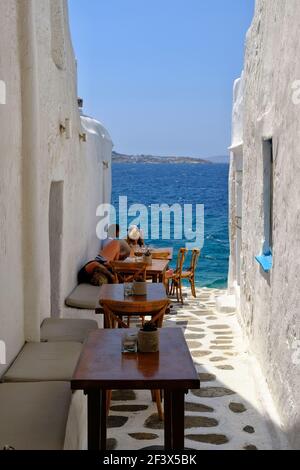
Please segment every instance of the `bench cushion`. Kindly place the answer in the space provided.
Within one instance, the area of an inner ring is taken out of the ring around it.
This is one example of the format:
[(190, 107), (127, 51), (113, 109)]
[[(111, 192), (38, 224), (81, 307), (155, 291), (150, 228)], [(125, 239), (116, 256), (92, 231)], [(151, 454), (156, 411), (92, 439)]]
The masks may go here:
[(9, 446), (17, 450), (62, 450), (64, 446), (66, 428), (71, 398), (70, 384), (67, 382), (44, 382), (40, 383), (32, 383), (0, 384), (0, 449)]
[(55, 342), (51, 343), (27, 343), (22, 350), (12, 365), (3, 377), (4, 382), (29, 382), (52, 381), (70, 381), (71, 379), (81, 351), (82, 344), (74, 342)]
[(100, 287), (87, 284), (79, 284), (74, 290), (68, 297), (65, 302), (67, 306), (74, 308), (90, 310), (95, 310), (99, 305), (99, 295)]
[(90, 331), (98, 329), (98, 325), (96, 321), (91, 320), (77, 319), (69, 319), (49, 318), (44, 320), (41, 327), (41, 342), (59, 342), (61, 341), (66, 342), (71, 341), (83, 343), (87, 337)]

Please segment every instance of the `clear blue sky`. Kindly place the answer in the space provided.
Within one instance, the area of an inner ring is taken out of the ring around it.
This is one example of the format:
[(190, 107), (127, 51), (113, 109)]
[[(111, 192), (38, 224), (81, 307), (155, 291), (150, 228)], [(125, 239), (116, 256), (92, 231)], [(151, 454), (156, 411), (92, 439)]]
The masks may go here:
[(107, 128), (111, 134), (117, 151), (128, 153), (137, 153), (161, 155), (186, 155), (200, 157), (226, 154), (230, 143), (231, 123), (232, 83), (240, 74), (243, 64), (245, 36), (253, 15), (255, 0), (69, 0), (69, 6), (73, 44), (78, 62), (79, 84), (79, 94), (85, 101), (85, 112), (99, 119)]

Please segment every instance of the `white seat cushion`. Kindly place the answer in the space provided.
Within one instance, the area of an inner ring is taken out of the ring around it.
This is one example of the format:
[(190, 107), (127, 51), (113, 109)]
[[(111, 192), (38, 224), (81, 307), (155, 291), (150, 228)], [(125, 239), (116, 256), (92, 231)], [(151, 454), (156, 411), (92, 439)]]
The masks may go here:
[(90, 331), (98, 329), (98, 325), (96, 321), (91, 320), (77, 319), (61, 319), (49, 318), (44, 320), (41, 327), (41, 341), (54, 342), (66, 342), (71, 341), (83, 343), (87, 337)]
[(79, 284), (74, 290), (68, 297), (65, 302), (67, 306), (80, 309), (95, 310), (99, 305), (99, 300), (100, 296), (99, 295), (100, 287), (87, 284)]
[(62, 450), (64, 446), (66, 428), (71, 398), (70, 384), (67, 382), (43, 382), (36, 383), (0, 384), (0, 449), (9, 446), (17, 450)]
[(81, 352), (82, 344), (75, 342), (58, 342), (54, 343), (27, 343), (22, 350), (12, 365), (3, 377), (4, 382), (30, 382), (53, 381), (70, 381), (72, 376)]

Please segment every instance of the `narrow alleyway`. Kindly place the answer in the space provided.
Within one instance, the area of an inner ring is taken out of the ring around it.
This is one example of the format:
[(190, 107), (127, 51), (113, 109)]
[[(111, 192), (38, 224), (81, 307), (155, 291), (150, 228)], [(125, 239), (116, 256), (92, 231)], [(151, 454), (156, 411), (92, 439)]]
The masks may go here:
[[(209, 450), (213, 449), (256, 450), (286, 448), (285, 440), (279, 429), (276, 412), (273, 407), (271, 398), (256, 361), (247, 350), (237, 318), (235, 313), (216, 313), (216, 300), (224, 291), (208, 289), (200, 289), (197, 299), (193, 299), (186, 289), (185, 306), (180, 306), (175, 302), (171, 314), (165, 320), (164, 327), (179, 327), (183, 329), (201, 380), (201, 389), (197, 391), (190, 391), (186, 398), (186, 447), (190, 449)], [(163, 423), (159, 422), (155, 404), (151, 402), (151, 391), (114, 391), (108, 426), (109, 448), (118, 450), (135, 449), (160, 449), (163, 444)]]

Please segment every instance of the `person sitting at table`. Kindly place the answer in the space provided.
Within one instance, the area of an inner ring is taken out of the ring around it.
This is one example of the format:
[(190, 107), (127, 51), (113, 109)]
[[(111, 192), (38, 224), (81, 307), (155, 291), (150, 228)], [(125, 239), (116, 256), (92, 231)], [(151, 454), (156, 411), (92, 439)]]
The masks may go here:
[(99, 262), (95, 260), (89, 262), (84, 266), (81, 269), (78, 274), (78, 284), (90, 284), (96, 286), (100, 286), (104, 284), (112, 284), (115, 282), (115, 278), (111, 271), (106, 266)]
[(107, 238), (102, 241), (102, 249), (112, 241), (118, 239), (119, 239), (120, 229), (120, 228), (119, 224), (110, 224), (105, 230), (105, 231), (107, 234)]
[(108, 283), (113, 283), (115, 279), (112, 271), (110, 267), (110, 262), (126, 259), (130, 254), (130, 248), (125, 240), (118, 240), (114, 238), (119, 236), (120, 229), (118, 225), (113, 225), (108, 228), (108, 238), (104, 240), (102, 248), (94, 260), (87, 263), (79, 272), (78, 277), (78, 281), (80, 284), (87, 283), (94, 285), (100, 285)]
[(136, 225), (132, 225), (134, 226), (129, 227), (127, 239), (128, 244), (131, 249), (132, 254), (134, 254), (134, 250), (138, 247), (142, 247), (145, 246), (144, 240), (143, 237), (143, 232)]
[[(79, 271), (78, 276), (78, 283), (80, 284), (84, 283), (91, 284), (96, 286), (115, 282), (115, 278), (112, 271), (110, 267), (110, 261), (120, 260), (121, 250), (121, 246), (119, 240), (112, 240), (106, 244), (96, 257), (95, 259), (89, 262)], [(130, 248), (129, 251), (130, 254)]]
[(126, 240), (119, 240), (120, 230), (120, 226), (117, 224), (113, 224), (108, 227), (107, 232), (108, 236), (102, 243), (102, 248), (98, 255), (95, 259), (106, 264), (106, 262), (122, 260), (126, 259), (130, 254), (130, 247)]
[(102, 248), (102, 249), (107, 246), (110, 242), (116, 239), (119, 241), (120, 249), (119, 260), (124, 260), (130, 256), (130, 254), (131, 250), (129, 245), (126, 240), (120, 239), (119, 240), (120, 231), (120, 227), (118, 224), (114, 224), (109, 226), (107, 231), (108, 235), (107, 239), (103, 241)]

